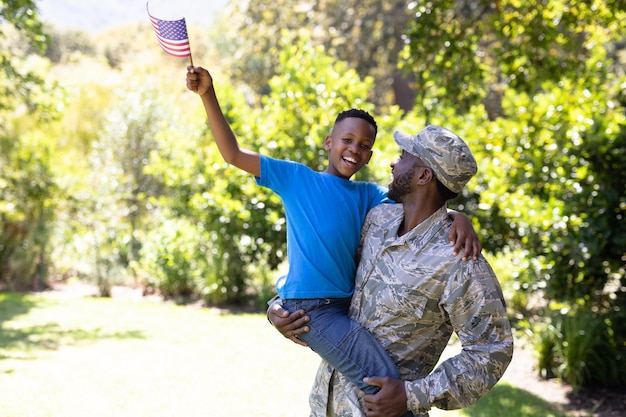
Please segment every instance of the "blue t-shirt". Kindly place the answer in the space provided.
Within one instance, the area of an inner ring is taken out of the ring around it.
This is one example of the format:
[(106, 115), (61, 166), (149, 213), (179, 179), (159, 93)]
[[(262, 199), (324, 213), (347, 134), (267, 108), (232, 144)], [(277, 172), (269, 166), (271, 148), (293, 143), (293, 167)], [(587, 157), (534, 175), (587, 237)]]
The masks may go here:
[(287, 220), (287, 245), (289, 270), (286, 276), (278, 280), (276, 287), (281, 298), (338, 298), (349, 297), (353, 294), (356, 268), (355, 256), (359, 245), (361, 227), (369, 210), (380, 203), (388, 201), (385, 189), (372, 183), (347, 180), (324, 172), (317, 172), (300, 163), (275, 159), (261, 155), (261, 175), (255, 179), (259, 185), (269, 188), (281, 197), (284, 207)]

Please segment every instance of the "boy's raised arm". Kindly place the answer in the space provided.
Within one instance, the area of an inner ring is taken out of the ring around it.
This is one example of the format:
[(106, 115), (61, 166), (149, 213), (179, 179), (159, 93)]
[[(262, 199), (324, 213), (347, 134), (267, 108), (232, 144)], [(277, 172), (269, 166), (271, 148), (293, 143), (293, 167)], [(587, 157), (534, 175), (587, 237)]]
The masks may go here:
[(219, 150), (225, 162), (233, 165), (255, 176), (260, 176), (260, 155), (256, 152), (246, 149), (240, 148), (236, 137), (225, 118), (221, 109), (215, 92), (212, 78), (209, 72), (205, 68), (194, 66), (189, 66), (187, 74), (187, 88), (196, 93), (201, 97), (207, 116), (210, 128), (212, 132)]

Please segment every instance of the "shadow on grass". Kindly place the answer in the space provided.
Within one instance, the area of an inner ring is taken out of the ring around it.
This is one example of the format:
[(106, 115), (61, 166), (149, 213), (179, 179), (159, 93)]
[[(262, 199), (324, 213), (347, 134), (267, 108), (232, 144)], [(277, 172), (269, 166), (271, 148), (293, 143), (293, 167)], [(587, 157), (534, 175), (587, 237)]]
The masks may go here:
[(0, 324), (13, 318), (16, 316), (28, 313), (29, 310), (42, 304), (42, 301), (29, 296), (25, 294), (13, 293), (0, 293)]
[(489, 394), (467, 409), (463, 410), (463, 414), (469, 417), (498, 417), (502, 416), (513, 417), (565, 417), (569, 415), (559, 407), (525, 390), (506, 384), (497, 384), (489, 393)]
[(16, 328), (4, 326), (4, 323), (17, 316), (27, 313), (31, 308), (44, 306), (47, 301), (31, 297), (26, 294), (10, 293), (0, 293), (0, 359), (28, 359), (35, 356), (35, 352), (43, 350), (55, 350), (65, 346), (73, 346), (105, 339), (145, 339), (144, 333), (138, 330), (118, 331), (110, 331), (99, 328), (86, 329), (82, 328), (69, 329), (63, 327), (58, 323), (52, 322)]

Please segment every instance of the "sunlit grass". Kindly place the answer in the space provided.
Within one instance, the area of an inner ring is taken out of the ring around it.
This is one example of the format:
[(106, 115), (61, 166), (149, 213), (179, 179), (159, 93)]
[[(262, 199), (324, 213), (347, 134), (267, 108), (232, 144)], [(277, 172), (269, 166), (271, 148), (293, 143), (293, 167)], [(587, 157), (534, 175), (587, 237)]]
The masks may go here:
[[(277, 416), (307, 416), (307, 396), (319, 361), (312, 352), (288, 342), (275, 332), (262, 315), (221, 315), (206, 309), (189, 308), (163, 304), (123, 302), (107, 299), (69, 299), (47, 300), (29, 296), (21, 299), (30, 306), (14, 316), (0, 308), (2, 327), (0, 340), (0, 417), (143, 416), (217, 416), (232, 415)], [(0, 304), (7, 303), (5, 295)]]
[(536, 396), (526, 391), (522, 388), (515, 387), (505, 382), (500, 382), (483, 398), (471, 407), (461, 410), (450, 411), (434, 410), (430, 412), (430, 417), (499, 417), (503, 416), (510, 417), (566, 417), (569, 415), (557, 409), (558, 408), (547, 401)]
[[(57, 298), (0, 293), (0, 417), (164, 417), (176, 416), (195, 417), (244, 416), (267, 417), (295, 417), (308, 415), (308, 395), (319, 360), (315, 354), (284, 339), (258, 314), (220, 314), (212, 310), (158, 303), (89, 298)], [(544, 401), (524, 391), (505, 384), (499, 384), (489, 395), (470, 409), (452, 412), (432, 411), (431, 416), (466, 416), (561, 417)]]

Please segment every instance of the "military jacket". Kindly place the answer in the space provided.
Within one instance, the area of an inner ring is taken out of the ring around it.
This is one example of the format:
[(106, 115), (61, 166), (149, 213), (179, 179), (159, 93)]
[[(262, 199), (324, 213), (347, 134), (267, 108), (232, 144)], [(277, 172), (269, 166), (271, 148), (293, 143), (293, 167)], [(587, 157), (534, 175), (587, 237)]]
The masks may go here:
[[(477, 260), (462, 261), (462, 254), (454, 255), (448, 236), (451, 223), (447, 214), (447, 208), (443, 207), (415, 228), (398, 238), (398, 230), (403, 218), (402, 204), (383, 204), (370, 210), (362, 230), (359, 265), (356, 276), (356, 286), (350, 310), (351, 317), (369, 330), (387, 350), (396, 362), (405, 385), (408, 409), (418, 416), (427, 416), (430, 408), (455, 409), (469, 406), (488, 392), (502, 376), (511, 360), (513, 351), (513, 338), (500, 285), (491, 267), (481, 254)], [(311, 417), (365, 417), (361, 390), (322, 361), (310, 397)], [(437, 365), (441, 355), (454, 332), (462, 345), (461, 352)]]

